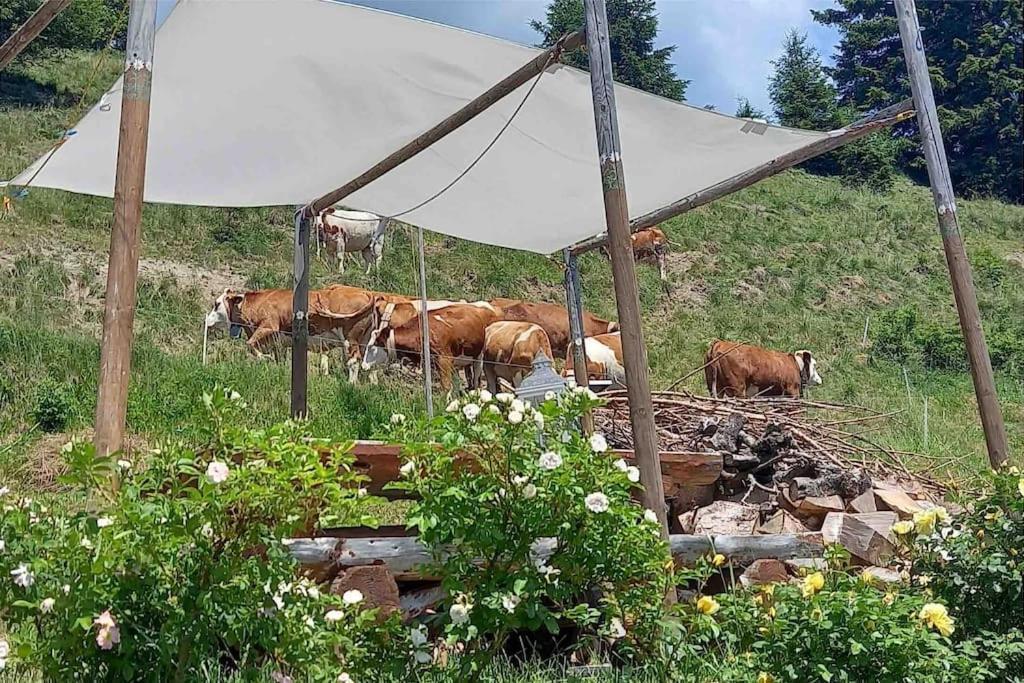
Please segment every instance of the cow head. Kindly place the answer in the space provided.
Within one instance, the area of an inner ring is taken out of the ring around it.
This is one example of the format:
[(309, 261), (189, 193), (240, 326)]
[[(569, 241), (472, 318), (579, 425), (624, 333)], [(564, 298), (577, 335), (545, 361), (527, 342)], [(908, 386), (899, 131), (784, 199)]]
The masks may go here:
[(620, 327), (618, 322), (614, 321), (609, 321), (607, 332), (609, 333), (620, 332)]
[(378, 300), (374, 302), (373, 322), (372, 329), (367, 340), (365, 352), (363, 356), (362, 367), (364, 371), (385, 367), (393, 360), (395, 355), (394, 342), (394, 332), (391, 326), (391, 318), (396, 304)]
[(205, 320), (206, 327), (212, 329), (227, 329), (232, 337), (238, 337), (241, 333), (240, 317), (239, 308), (244, 298), (244, 294), (227, 288), (215, 301)]
[(807, 386), (816, 386), (822, 384), (822, 380), (816, 369), (816, 362), (811, 352), (807, 350), (799, 350), (793, 353), (800, 372), (801, 380), (801, 384)]

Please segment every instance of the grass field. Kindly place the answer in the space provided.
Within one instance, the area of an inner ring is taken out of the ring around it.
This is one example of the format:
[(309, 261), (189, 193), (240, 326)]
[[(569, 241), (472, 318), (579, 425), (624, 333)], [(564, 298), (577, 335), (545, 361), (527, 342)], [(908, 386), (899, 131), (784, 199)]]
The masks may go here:
[[(967, 373), (927, 369), (916, 356), (901, 364), (874, 358), (870, 346), (883, 315), (899, 306), (913, 307), (924, 324), (952, 328), (957, 322), (928, 190), (904, 182), (885, 195), (843, 187), (838, 181), (791, 171), (663, 225), (673, 243), (667, 288), (662, 286), (653, 267), (639, 267), (639, 281), (654, 387), (664, 387), (700, 364), (707, 343), (718, 336), (786, 349), (809, 348), (816, 353), (824, 383), (813, 396), (869, 406), (880, 411), (901, 411), (873, 435), (891, 448), (921, 454), (908, 457), (913, 466), (962, 478), (985, 466), (984, 444)], [(200, 407), (197, 396), (217, 382), (231, 384), (249, 400), (254, 424), (282, 419), (287, 413), (288, 364), (251, 362), (238, 341), (213, 340), (210, 366), (201, 365), (201, 319), (215, 292), (224, 288), (289, 286), (291, 257), (291, 208), (228, 210), (178, 206), (145, 207), (134, 370), (129, 405), (129, 426), (134, 444), (190, 436)], [(92, 419), (111, 200), (34, 188), (0, 227), (0, 474), (32, 485), (34, 468), (69, 434), (86, 431)], [(0, 176), (12, 177), (51, 145), (74, 113), (94, 59), (89, 54), (31, 66), (0, 89)], [(428, 248), (429, 295), (446, 298), (507, 296), (560, 301), (562, 272), (555, 260), (430, 234)], [(1024, 208), (981, 199), (960, 204), (965, 241), (974, 263), (986, 328), (1013, 338), (1024, 315)], [(317, 431), (341, 437), (369, 437), (392, 410), (418, 411), (419, 389), (413, 378), (391, 378), (382, 387), (351, 386), (338, 374), (311, 377), (310, 409)], [(400, 227), (389, 236), (381, 274), (367, 277), (350, 269), (343, 282), (406, 293), (415, 292), (415, 258), (408, 232)], [(1024, 447), (1024, 389), (1020, 373), (1001, 369), (996, 377), (1015, 454)], [(610, 268), (599, 254), (582, 259), (585, 304), (598, 314), (614, 317)], [(37, 427), (37, 404), (56, 387), (65, 394), (69, 423), (54, 437)], [(107, 59), (85, 101), (92, 101), (112, 78), (118, 59)], [(317, 263), (312, 284), (335, 282), (340, 278)], [(703, 393), (699, 375), (687, 381), (683, 388)], [(930, 412), (927, 445), (923, 430), (924, 399)]]

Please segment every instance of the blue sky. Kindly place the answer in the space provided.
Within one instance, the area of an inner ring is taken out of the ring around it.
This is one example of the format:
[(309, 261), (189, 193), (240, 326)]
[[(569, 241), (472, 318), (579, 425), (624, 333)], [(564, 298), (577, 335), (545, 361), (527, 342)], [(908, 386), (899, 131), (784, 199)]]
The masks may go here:
[[(659, 26), (658, 46), (675, 44), (677, 49), (673, 56), (677, 74), (692, 81), (687, 92), (688, 102), (698, 105), (712, 104), (725, 113), (734, 113), (738, 96), (745, 96), (762, 109), (770, 111), (766, 88), (771, 59), (776, 57), (785, 34), (791, 27), (807, 32), (811, 41), (828, 64), (838, 37), (836, 32), (813, 22), (809, 11), (834, 5), (830, 0), (658, 0)], [(535, 44), (539, 36), (528, 26), (531, 19), (544, 17), (548, 0), (354, 0), (355, 4), (361, 4), (468, 29), (526, 44)], [(173, 5), (175, 0), (159, 0), (161, 20)]]

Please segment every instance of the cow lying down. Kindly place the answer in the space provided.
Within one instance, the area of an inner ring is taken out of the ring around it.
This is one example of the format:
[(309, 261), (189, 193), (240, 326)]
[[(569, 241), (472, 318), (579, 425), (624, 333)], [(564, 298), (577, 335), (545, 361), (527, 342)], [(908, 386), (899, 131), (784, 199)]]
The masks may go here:
[(705, 376), (708, 389), (712, 397), (725, 396), (737, 397), (774, 396), (803, 397), (805, 387), (819, 385), (823, 382), (817, 371), (815, 359), (810, 351), (804, 350), (787, 353), (744, 344), (718, 340), (712, 343), (705, 357)]

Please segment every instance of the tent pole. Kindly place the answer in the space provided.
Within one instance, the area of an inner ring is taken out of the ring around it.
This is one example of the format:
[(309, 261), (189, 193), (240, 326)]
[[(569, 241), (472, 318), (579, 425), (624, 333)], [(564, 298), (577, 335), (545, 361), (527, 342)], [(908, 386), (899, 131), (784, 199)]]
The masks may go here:
[[(855, 141), (877, 131), (893, 125), (913, 116), (913, 103), (911, 99), (906, 99), (836, 131), (829, 136), (800, 149), (790, 152), (736, 175), (708, 188), (701, 190), (659, 209), (631, 220), (630, 227), (632, 232), (656, 225), (664, 221), (738, 191), (799, 164)], [(601, 234), (583, 241), (572, 247), (572, 252), (577, 256), (606, 245), (608, 236)]]
[[(584, 339), (584, 330), (578, 262), (567, 247), (562, 251), (566, 267), (565, 274), (565, 287), (570, 330), (571, 335), (570, 346), (573, 355), (574, 375), (577, 386), (584, 387), (589, 387), (589, 379)], [(584, 433), (590, 435), (593, 431), (593, 416), (588, 412), (582, 417), (582, 425)]]
[(418, 232), (419, 288), (421, 303), (420, 319), (421, 323), (421, 359), (423, 375), (425, 404), (428, 417), (433, 418), (432, 379), (432, 372), (430, 358), (429, 318), (428, 320), (425, 257), (425, 244), (423, 227), (417, 227)]
[(46, 0), (29, 18), (26, 22), (13, 33), (9, 37), (0, 47), (0, 72), (4, 69), (70, 4), (72, 0)]
[(948, 166), (914, 0), (895, 0), (896, 13), (918, 121), (919, 131), (948, 268), (960, 322), (970, 362), (970, 367), (991, 466), (998, 470), (1008, 459), (1007, 435), (995, 387), (993, 372), (984, 333), (970, 266), (960, 234), (954, 191)]
[(291, 378), (291, 417), (296, 418), (308, 417), (308, 345), (309, 271), (310, 264), (309, 239), (311, 219), (306, 216), (300, 207), (295, 214), (293, 269), (293, 301)]
[[(94, 440), (97, 456), (104, 456), (120, 450), (123, 445), (130, 373), (139, 253), (150, 112), (150, 97), (156, 24), (156, 3), (145, 0), (132, 0), (130, 6), (114, 195), (114, 206), (107, 276)], [(112, 484), (118, 486), (115, 474)]]
[[(638, 292), (629, 226), (627, 201), (616, 111), (605, 0), (584, 0), (588, 54), (607, 229), (610, 237), (610, 251), (627, 383), (627, 390), (636, 461), (640, 470), (643, 487), (643, 504), (657, 515), (663, 537), (668, 539), (668, 526), (649, 379), (646, 348), (642, 332)], [(676, 595), (672, 589), (670, 600)]]

